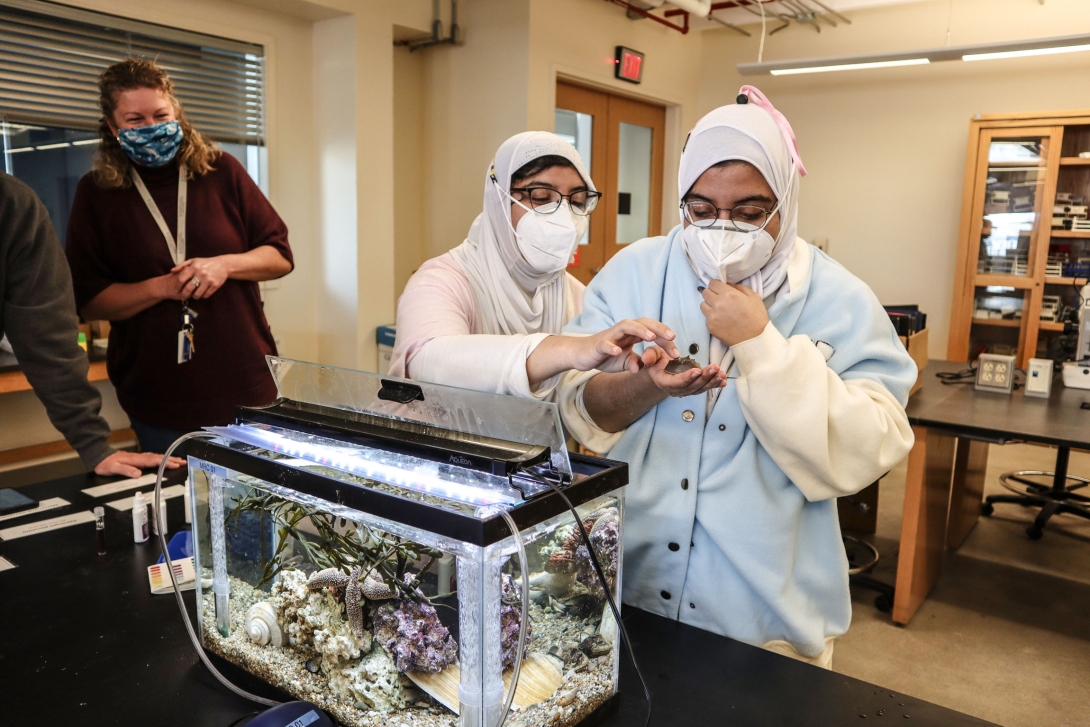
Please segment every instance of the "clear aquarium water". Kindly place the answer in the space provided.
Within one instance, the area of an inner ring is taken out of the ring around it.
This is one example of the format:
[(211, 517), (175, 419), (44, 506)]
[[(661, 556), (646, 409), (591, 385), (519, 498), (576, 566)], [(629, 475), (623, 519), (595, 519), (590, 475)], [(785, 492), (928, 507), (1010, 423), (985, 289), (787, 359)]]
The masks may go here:
[[(617, 683), (619, 637), (602, 585), (572, 515), (550, 488), (529, 486), (543, 477), (556, 477), (575, 506), (613, 596), (620, 593), (624, 465), (557, 452), (554, 441), (534, 450), (541, 433), (497, 457), (498, 440), (483, 422), (491, 415), (518, 416), (519, 405), (532, 406), (554, 437), (560, 437), (555, 407), (429, 385), (419, 386), (421, 399), (409, 404), (384, 401), (399, 379), (288, 362), (297, 376), (341, 377), (341, 395), (313, 401), (286, 398), (266, 410), (241, 410), (235, 426), (212, 430), (217, 439), (191, 441), (189, 451), (201, 639), (207, 648), (296, 698), (314, 702), (344, 726), (456, 725), (494, 727), (502, 717), (522, 624), (523, 567), (531, 589), (526, 647), (508, 725), (574, 725), (611, 707)], [(454, 466), (435, 443), (454, 438), (453, 457), (493, 456), (492, 463)], [(536, 479), (500, 470), (519, 457), (535, 456)], [(514, 537), (497, 509), (506, 509), (517, 525), (527, 560), (521, 564)], [(472, 398), (472, 416), (451, 427), (450, 407), (463, 405)], [(405, 407), (433, 408), (421, 418), (403, 417)], [(353, 387), (372, 387), (371, 396), (343, 393)]]

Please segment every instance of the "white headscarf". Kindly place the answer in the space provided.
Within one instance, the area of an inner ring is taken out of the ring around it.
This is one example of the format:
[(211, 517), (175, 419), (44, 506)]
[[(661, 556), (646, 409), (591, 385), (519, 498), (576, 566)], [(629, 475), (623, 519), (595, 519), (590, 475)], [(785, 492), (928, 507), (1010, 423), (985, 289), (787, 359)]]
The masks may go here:
[(683, 199), (700, 176), (708, 169), (722, 161), (736, 160), (747, 162), (759, 170), (779, 200), (780, 230), (771, 256), (761, 270), (741, 282), (764, 298), (775, 293), (786, 280), (787, 265), (792, 254), (797, 236), (797, 223), (799, 178), (806, 173), (798, 153), (793, 132), (785, 118), (753, 87), (743, 86), (739, 95), (748, 98), (748, 103), (723, 106), (705, 115), (692, 130), (686, 143), (679, 166), (679, 198)]
[(542, 274), (531, 267), (520, 253), (510, 222), (510, 200), (505, 193), (509, 192), (512, 174), (528, 163), (543, 156), (556, 155), (571, 162), (589, 189), (596, 191), (580, 155), (572, 145), (550, 132), (523, 132), (508, 139), (499, 148), (485, 180), (483, 212), (474, 220), (466, 240), (451, 252), (471, 282), (479, 304), (484, 334), (505, 334), (559, 333), (569, 317), (569, 288), (565, 271)]
[[(689, 134), (679, 166), (679, 198), (683, 199), (697, 180), (706, 170), (723, 161), (738, 160), (746, 162), (758, 169), (779, 200), (780, 228), (771, 257), (760, 270), (741, 282), (765, 299), (778, 291), (787, 282), (787, 270), (797, 239), (798, 193), (800, 177), (806, 174), (791, 127), (787, 121), (755, 87), (743, 86), (738, 96), (746, 96), (747, 102), (717, 108), (703, 117)], [(734, 361), (733, 353), (714, 335), (709, 359), (728, 372)], [(706, 414), (709, 414), (721, 391), (717, 389), (708, 392)]]

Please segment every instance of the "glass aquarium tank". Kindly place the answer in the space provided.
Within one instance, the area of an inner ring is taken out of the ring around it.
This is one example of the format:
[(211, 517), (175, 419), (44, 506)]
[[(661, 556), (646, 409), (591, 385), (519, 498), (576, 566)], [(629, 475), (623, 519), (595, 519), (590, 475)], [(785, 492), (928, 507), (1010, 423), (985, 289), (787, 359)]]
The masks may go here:
[[(525, 644), (508, 725), (573, 725), (597, 719), (616, 703), (620, 637), (605, 591), (619, 601), (626, 464), (567, 453), (555, 405), (269, 357), (281, 398), (266, 408), (240, 408), (235, 424), (207, 429), (206, 438), (187, 441), (201, 639), (205, 647), (295, 698), (315, 703), (341, 724), (356, 727), (387, 725), (493, 727), (501, 722), (517, 659), (520, 629), (525, 628)], [(591, 548), (554, 487), (560, 488), (575, 508)], [(516, 538), (503, 512), (510, 517), (526, 555), (522, 563)], [(524, 613), (523, 583), (529, 588), (529, 611)]]

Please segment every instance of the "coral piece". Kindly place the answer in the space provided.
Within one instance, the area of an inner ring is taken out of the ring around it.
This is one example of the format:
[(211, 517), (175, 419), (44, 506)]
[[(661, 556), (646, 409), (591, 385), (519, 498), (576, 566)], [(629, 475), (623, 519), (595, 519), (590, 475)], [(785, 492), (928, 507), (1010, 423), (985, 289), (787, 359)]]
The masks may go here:
[(282, 629), (277, 622), (276, 611), (269, 602), (260, 602), (253, 605), (248, 611), (246, 623), (246, 631), (251, 641), (262, 646), (269, 644), (275, 647), (283, 646), (284, 641)]
[(397, 599), (378, 604), (372, 613), (375, 638), (392, 654), (398, 671), (438, 672), (448, 665), (457, 662), (457, 644), (439, 620), (435, 610), (431, 605), (403, 599)]
[[(618, 562), (618, 543), (619, 525), (617, 520), (613, 519), (595, 532), (590, 539), (610, 589), (612, 590), (616, 581)], [(579, 570), (577, 574), (577, 579), (591, 594), (600, 599), (605, 599), (605, 594), (585, 546), (580, 546), (577, 555), (579, 563)]]
[[(502, 666), (505, 668), (514, 664), (518, 644), (521, 618), (521, 587), (518, 581), (505, 573), (502, 577), (502, 599), (500, 616), (501, 622), (501, 640)], [(528, 652), (532, 630), (528, 621), (526, 631), (525, 650)]]
[(356, 664), (349, 666), (333, 666), (326, 662), (322, 663), (328, 677), (330, 688), (336, 693), (357, 701), (365, 703), (368, 707), (379, 712), (388, 712), (404, 709), (407, 703), (393, 659), (377, 643)]
[(279, 622), (292, 645), (307, 647), (312, 646), (327, 660), (334, 663), (358, 658), (371, 648), (371, 633), (364, 631), (361, 638), (355, 634), (344, 617), (344, 604), (337, 601), (329, 591), (314, 591), (309, 588), (305, 573), (297, 570), (284, 570), (272, 588), (271, 606), (277, 611)]
[(317, 572), (312, 575), (307, 582), (307, 586), (313, 590), (318, 590), (324, 587), (345, 587), (349, 582), (349, 576), (342, 571), (336, 568), (328, 568)]
[(362, 638), (364, 632), (363, 621), (363, 611), (360, 604), (361, 598), (359, 577), (361, 570), (358, 565), (352, 567), (349, 574), (345, 594), (345, 603), (346, 615), (353, 633), (358, 638)]

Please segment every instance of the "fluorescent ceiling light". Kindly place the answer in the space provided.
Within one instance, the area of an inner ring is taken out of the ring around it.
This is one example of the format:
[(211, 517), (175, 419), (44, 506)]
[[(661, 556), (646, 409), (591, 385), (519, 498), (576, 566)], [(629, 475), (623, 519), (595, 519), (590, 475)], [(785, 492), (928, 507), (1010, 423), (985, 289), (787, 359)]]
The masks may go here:
[(31, 151), (35, 149), (32, 147), (24, 147), (22, 148), (18, 148), (8, 149), (5, 153), (9, 154), (13, 154)]
[(79, 146), (100, 143), (101, 139), (95, 138), (93, 139), (80, 140), (71, 142), (72, 146)]
[(963, 61), (976, 61), (1009, 58), (1020, 57), (1057, 54), (1073, 52), (1090, 51), (1090, 44), (1079, 45), (1039, 48), (988, 53), (967, 54), (962, 56)]
[(71, 145), (67, 142), (62, 142), (64, 143), (59, 143), (44, 145), (34, 147), (38, 150), (47, 150), (52, 149), (63, 148)]
[(854, 70), (929, 64), (928, 58), (916, 58), (912, 59), (883, 61), (848, 64), (817, 66), (771, 70), (770, 74), (774, 76)]
[(1086, 51), (1090, 51), (1090, 35), (1072, 36), (966, 46), (950, 47), (862, 55), (788, 60), (738, 64), (737, 69), (742, 76), (768, 74), (783, 75), (904, 66), (959, 60), (973, 61)]

